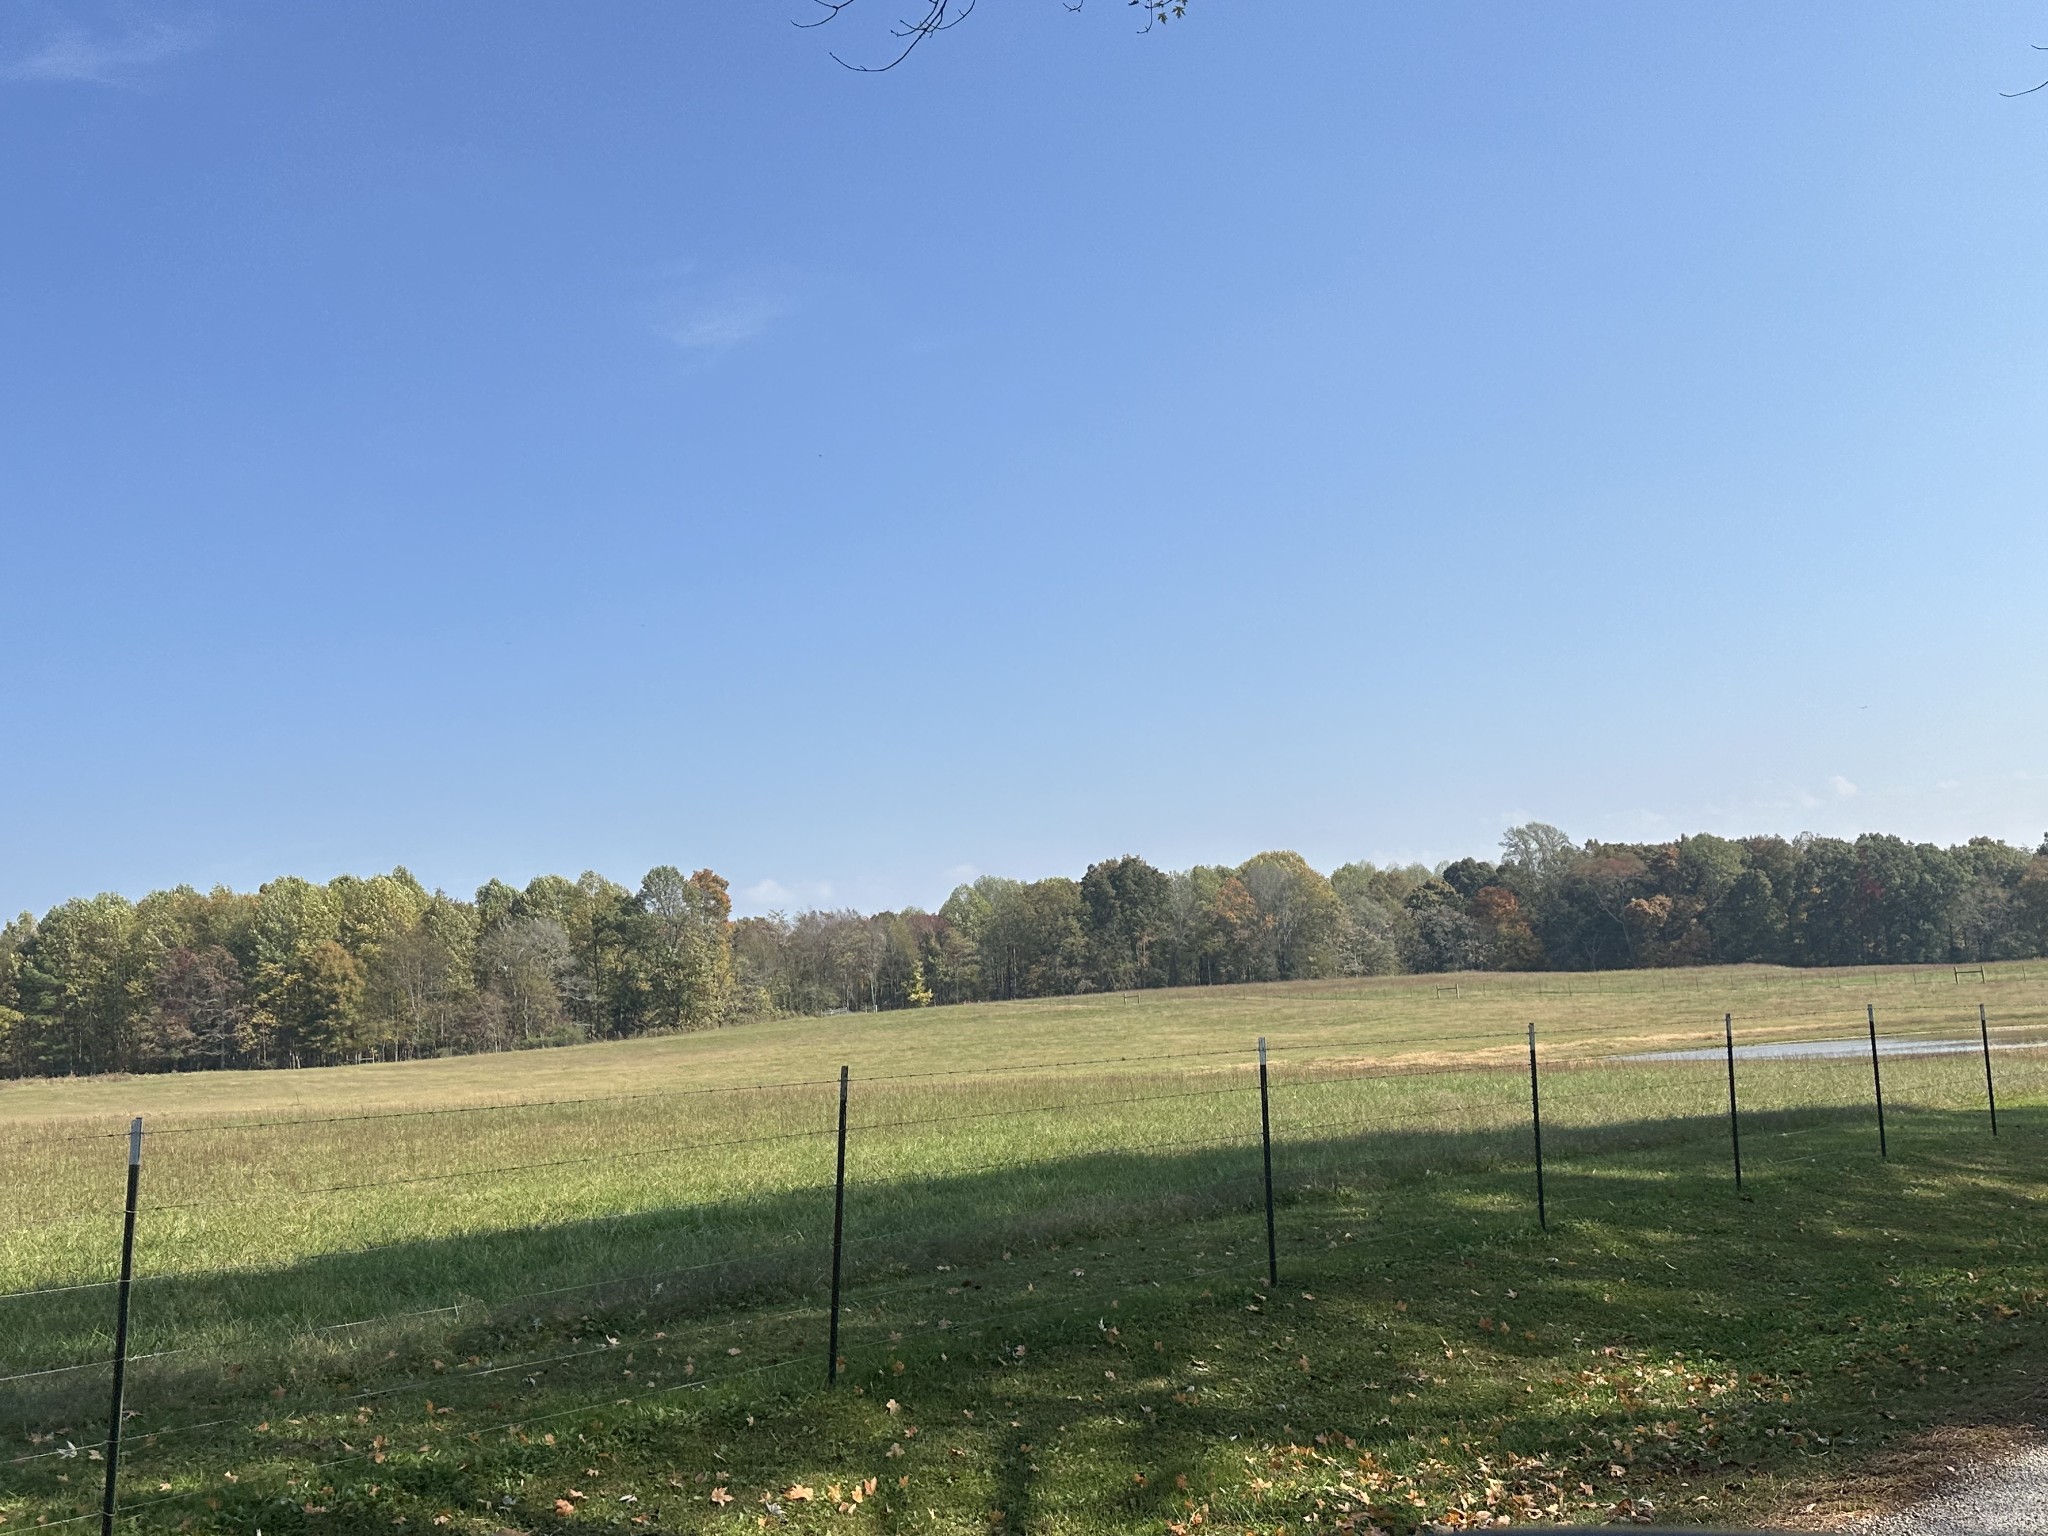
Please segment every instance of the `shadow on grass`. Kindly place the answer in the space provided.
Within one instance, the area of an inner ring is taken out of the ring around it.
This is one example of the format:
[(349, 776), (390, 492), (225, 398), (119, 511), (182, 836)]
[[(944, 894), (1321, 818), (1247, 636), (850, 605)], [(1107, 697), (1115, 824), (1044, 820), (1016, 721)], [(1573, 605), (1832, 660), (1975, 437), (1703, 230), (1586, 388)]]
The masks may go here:
[[(389, 1419), (482, 1425), (596, 1418), (621, 1456), (730, 1442), (750, 1413), (788, 1428), (747, 1439), (759, 1460), (720, 1466), (765, 1488), (812, 1471), (820, 1446), (881, 1476), (898, 1422), (875, 1407), (888, 1392), (1014, 1418), (1020, 1426), (1089, 1426), (1049, 1475), (1047, 1442), (965, 1420), (974, 1486), (1017, 1528), (1086, 1506), (1117, 1522), (1179, 1518), (1217, 1491), (1238, 1445), (1363, 1445), (1386, 1467), (1427, 1459), (1454, 1468), (1470, 1443), (1547, 1463), (1520, 1480), (1538, 1501), (1708, 1479), (1719, 1515), (1756, 1509), (1762, 1493), (1959, 1410), (2003, 1413), (2020, 1389), (2003, 1368), (2042, 1353), (2032, 1334), (2048, 1284), (2028, 1238), (2041, 1115), (2015, 1108), (1996, 1142), (1976, 1115), (1917, 1109), (1898, 1117), (1892, 1165), (1874, 1158), (1865, 1111), (1787, 1111), (1745, 1121), (1746, 1199), (1731, 1190), (1723, 1121), (1710, 1117), (1554, 1129), (1547, 1139), (1552, 1231), (1535, 1230), (1526, 1127), (1369, 1133), (1277, 1144), (1283, 1286), (1266, 1288), (1257, 1146), (1073, 1157), (1027, 1168), (869, 1183), (849, 1197), (848, 1390), (821, 1394), (829, 1191), (329, 1256), (266, 1272), (164, 1279), (137, 1291), (138, 1349), (186, 1339), (192, 1355), (139, 1365), (130, 1399), (137, 1418), (136, 1476), (207, 1482), (224, 1507), (281, 1532), (299, 1528), (218, 1477), (239, 1464), (283, 1469), (349, 1458)], [(459, 1470), (440, 1452), (379, 1471), (385, 1485), (472, 1509), (558, 1459), (537, 1431), (473, 1441)], [(15, 1383), (7, 1429), (97, 1441), (104, 1382)], [(56, 1462), (0, 1472), (0, 1485), (60, 1507)], [(1407, 1488), (1432, 1507), (1470, 1494), (1455, 1472), (1425, 1472)], [(338, 1338), (302, 1332), (339, 1311), (377, 1320)], [(1244, 1487), (1231, 1517), (1266, 1518), (1269, 1492)], [(266, 1417), (295, 1425), (284, 1443), (251, 1429)], [(218, 1418), (236, 1422), (180, 1438), (173, 1429)], [(460, 1312), (398, 1319), (455, 1299)]]

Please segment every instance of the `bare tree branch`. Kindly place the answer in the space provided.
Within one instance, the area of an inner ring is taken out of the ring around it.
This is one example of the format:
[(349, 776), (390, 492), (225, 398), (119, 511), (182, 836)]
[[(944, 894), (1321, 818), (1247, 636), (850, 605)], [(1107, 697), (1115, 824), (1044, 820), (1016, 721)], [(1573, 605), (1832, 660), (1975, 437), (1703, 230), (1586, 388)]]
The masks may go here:
[[(861, 73), (884, 73), (903, 63), (928, 38), (956, 26), (972, 13), (978, 0), (925, 0), (926, 11), (921, 17), (899, 20), (889, 34), (903, 46), (885, 63), (874, 65), (851, 63), (835, 52), (829, 55), (844, 68)], [(1185, 15), (1188, 0), (1126, 0), (1129, 5), (1142, 9), (1145, 19), (1144, 32)], [(806, 29), (819, 27), (837, 19), (856, 0), (813, 0), (824, 13), (808, 21), (793, 21), (793, 25)], [(1086, 0), (1061, 0), (1069, 12), (1080, 12)]]
[[(2048, 79), (2035, 86), (2022, 91), (2014, 92), (2001, 92), (2000, 96), (2011, 99), (2035, 93), (2048, 88)], [(2048, 45), (2029, 45), (2036, 51), (2048, 51)]]

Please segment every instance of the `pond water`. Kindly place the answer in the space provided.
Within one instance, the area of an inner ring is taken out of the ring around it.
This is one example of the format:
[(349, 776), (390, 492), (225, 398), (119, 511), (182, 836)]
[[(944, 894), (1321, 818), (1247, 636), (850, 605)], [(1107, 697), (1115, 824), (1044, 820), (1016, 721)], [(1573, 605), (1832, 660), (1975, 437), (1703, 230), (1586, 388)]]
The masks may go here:
[[(1734, 1055), (1739, 1059), (1820, 1059), (1867, 1058), (1871, 1047), (1867, 1036), (1836, 1039), (1788, 1041), (1735, 1044)], [(1914, 1056), (1982, 1053), (1982, 1040), (1971, 1036), (1951, 1039), (1887, 1039), (1880, 1035), (1877, 1048), (1880, 1056)], [(1622, 1059), (1638, 1061), (1673, 1062), (1720, 1060), (1727, 1054), (1724, 1045), (1709, 1048), (1636, 1054)], [(1995, 1043), (1992, 1050), (2038, 1049), (2043, 1042)]]

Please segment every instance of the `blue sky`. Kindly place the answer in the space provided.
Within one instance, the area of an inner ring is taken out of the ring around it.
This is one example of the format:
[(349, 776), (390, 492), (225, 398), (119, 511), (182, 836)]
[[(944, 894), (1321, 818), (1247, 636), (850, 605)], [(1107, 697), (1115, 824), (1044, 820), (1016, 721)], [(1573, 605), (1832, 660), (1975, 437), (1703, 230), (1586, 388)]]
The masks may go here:
[(1457, 857), (1531, 817), (1610, 839), (1706, 830), (2040, 839), (2048, 824), (2048, 662), (2040, 600), (2048, 537), (2048, 97), (2000, 98), (2048, 73), (2038, 6), (1877, 4), (1268, 5), (1211, 0), (1149, 37), (1123, 5), (994, 0), (893, 74), (850, 74), (827, 57), (886, 58), (889, 0), (865, 0), (814, 32), (788, 4), (111, 5), (5, 0), (0, 20), (0, 621), (11, 660), (0, 787), (0, 908), (41, 908), (72, 894), (409, 866), (429, 884), (707, 863), (731, 878), (743, 906), (936, 904), (963, 875), (1064, 873), (1127, 850), (1175, 867), (1293, 846), (1316, 862)]

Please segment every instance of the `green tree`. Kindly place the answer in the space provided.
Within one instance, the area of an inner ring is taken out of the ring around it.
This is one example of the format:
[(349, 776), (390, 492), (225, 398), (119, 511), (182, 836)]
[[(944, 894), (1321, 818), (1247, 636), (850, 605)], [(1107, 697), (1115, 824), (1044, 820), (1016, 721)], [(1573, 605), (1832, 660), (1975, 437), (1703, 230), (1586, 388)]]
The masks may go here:
[(245, 969), (252, 997), (251, 1021), (259, 1064), (278, 1058), (293, 1060), (306, 1051), (319, 1056), (323, 1047), (305, 1042), (298, 1034), (309, 984), (305, 969), (309, 955), (320, 945), (339, 942), (341, 923), (339, 908), (324, 888), (295, 877), (285, 877), (260, 886), (248, 925), (249, 962)]
[(1208, 938), (1207, 979), (1211, 984), (1267, 979), (1271, 949), (1266, 930), (1269, 920), (1237, 871), (1222, 870), (1214, 884), (1204, 924)]
[(1343, 925), (1342, 905), (1329, 881), (1293, 851), (1272, 851), (1258, 854), (1240, 866), (1237, 876), (1256, 904), (1261, 920), (1262, 951), (1257, 966), (1267, 978), (1287, 980), (1334, 975), (1338, 968), (1338, 945)]
[(1459, 892), (1445, 880), (1432, 877), (1412, 887), (1401, 902), (1409, 918), (1402, 957), (1408, 969), (1418, 972), (1446, 972), (1485, 969), (1491, 958), (1487, 930), (1469, 914)]
[(0, 1073), (17, 1077), (27, 1075), (35, 1069), (29, 1021), (22, 991), (23, 952), (33, 939), (37, 924), (31, 913), (24, 912), (0, 929)]
[(1163, 873), (1138, 856), (1129, 855), (1091, 865), (1079, 883), (1092, 983), (1101, 990), (1117, 990), (1157, 985), (1163, 975), (1155, 952), (1160, 948), (1170, 897), (1170, 883)]
[(282, 1017), (294, 1054), (326, 1063), (338, 1063), (360, 1056), (368, 1047), (361, 1008), (365, 986), (363, 966), (338, 940), (329, 938), (314, 941), (293, 958), (281, 1000), (284, 1010)]
[(1712, 936), (1714, 957), (1725, 962), (1781, 963), (1786, 958), (1788, 917), (1769, 874), (1762, 868), (1745, 868), (1711, 907), (1706, 919)]
[(131, 1070), (140, 1065), (139, 1020), (133, 1006), (130, 940), (135, 922), (134, 906), (118, 895), (105, 894), (89, 899), (72, 899), (46, 913), (20, 957), (19, 987), (27, 1007), (39, 1070), (67, 1074)]
[(1465, 858), (1446, 864), (1438, 878), (1451, 887), (1463, 899), (1469, 902), (1481, 889), (1496, 885), (1499, 878), (1499, 867), (1489, 862), (1471, 858)]
[(2030, 864), (2029, 853), (1989, 837), (1976, 837), (1963, 847), (1949, 850), (1949, 857), (1964, 881), (1951, 907), (1951, 953), (1956, 959), (1984, 961), (2019, 957), (2033, 952), (2024, 928), (2018, 892)]
[(483, 1016), (490, 1024), (476, 1034), (486, 1047), (565, 1043), (577, 1033), (571, 1023), (563, 989), (564, 980), (574, 969), (574, 954), (568, 931), (553, 917), (507, 917), (484, 934), (478, 945), (477, 969), (488, 1004)]
[(381, 920), (397, 924), (363, 945), (365, 1037), (378, 1047), (397, 1045), (410, 1055), (431, 1055), (450, 1048), (465, 1029), (466, 1010), (476, 994), (477, 923), (475, 910), (439, 894), (387, 913)]
[(728, 1021), (733, 1003), (734, 977), (730, 940), (730, 901), (726, 881), (707, 869), (686, 878), (671, 865), (651, 870), (643, 881), (636, 903), (645, 920), (641, 930), (655, 1027), (685, 1029), (714, 1026)]

